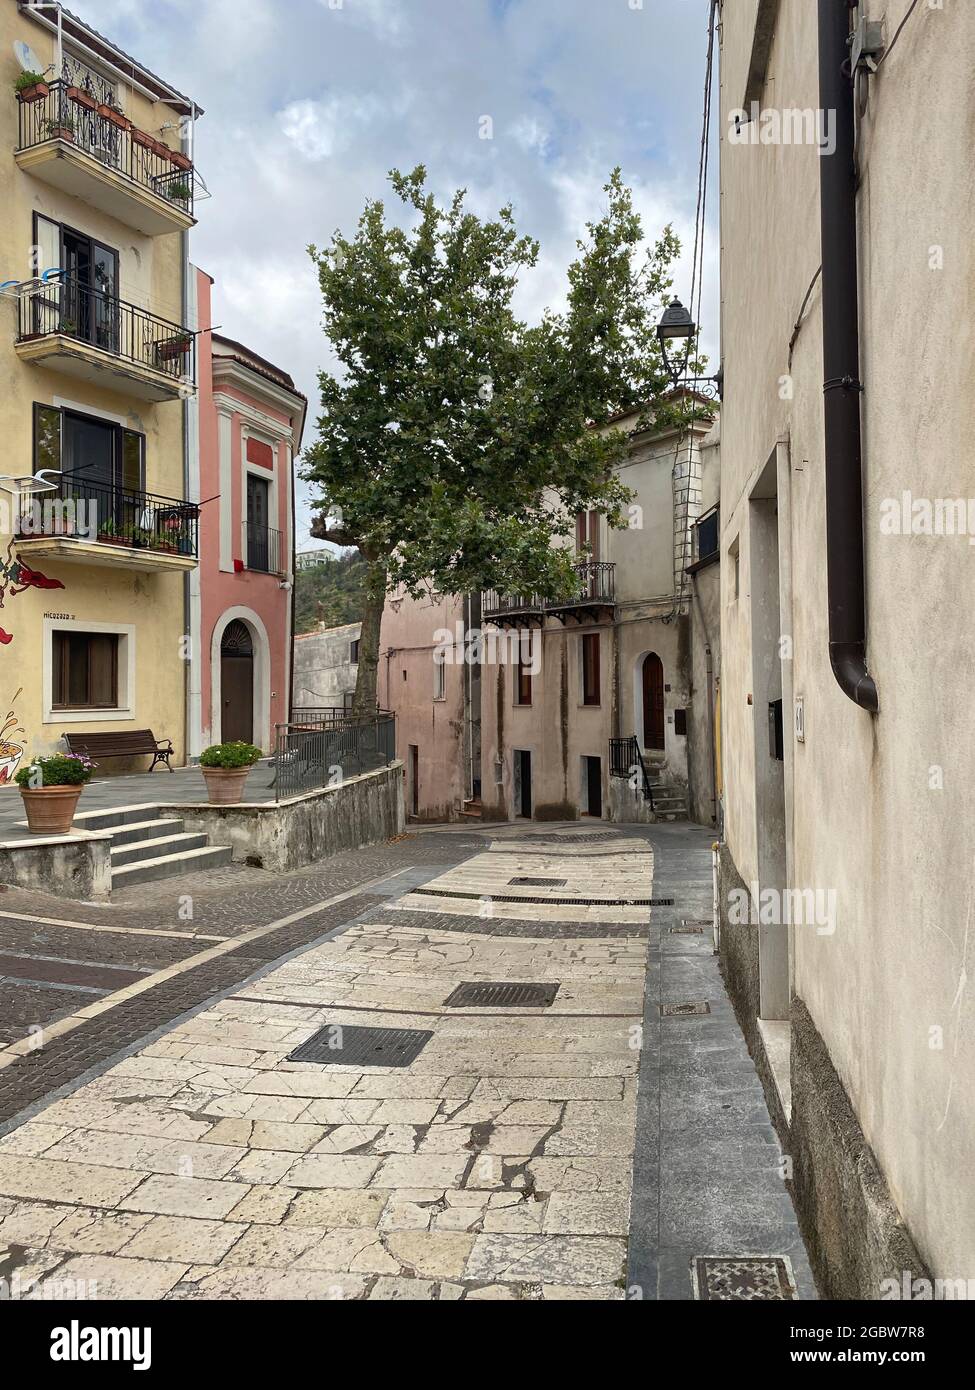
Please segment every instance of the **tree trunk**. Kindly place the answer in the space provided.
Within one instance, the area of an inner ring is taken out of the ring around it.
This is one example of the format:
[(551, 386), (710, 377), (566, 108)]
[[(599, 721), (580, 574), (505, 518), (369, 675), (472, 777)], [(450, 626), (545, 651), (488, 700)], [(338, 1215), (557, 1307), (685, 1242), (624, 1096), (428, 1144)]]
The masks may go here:
[(370, 715), (375, 713), (378, 705), (377, 695), (379, 651), (381, 623), (385, 605), (387, 574), (386, 565), (381, 560), (370, 560), (365, 592), (365, 601), (361, 628), (357, 679), (352, 711), (354, 715)]

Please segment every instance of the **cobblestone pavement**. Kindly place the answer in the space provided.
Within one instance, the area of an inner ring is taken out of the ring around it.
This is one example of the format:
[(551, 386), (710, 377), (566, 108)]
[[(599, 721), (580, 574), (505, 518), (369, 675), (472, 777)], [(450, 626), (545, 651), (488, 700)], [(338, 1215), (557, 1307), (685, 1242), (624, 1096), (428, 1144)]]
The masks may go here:
[[(758, 1088), (723, 1123), (729, 1142), (746, 1125), (768, 1162), (749, 1152), (751, 1228), (720, 1231), (720, 1170), (687, 1163), (662, 1176), (660, 1135), (680, 1133), (666, 1117), (687, 1090), (701, 1116), (719, 1106), (703, 1054), (673, 1071), (670, 1058), (701, 1032), (663, 1037), (659, 1016), (661, 942), (671, 920), (644, 904), (657, 892), (650, 836), (636, 831), (579, 832), (526, 828), (433, 834), (359, 853), (352, 886), (335, 888), (355, 867), (332, 863), (296, 893), (320, 897), (265, 920), (258, 892), (234, 893), (237, 921), (230, 939), (215, 942), (69, 1016), (41, 1050), (14, 1055), (0, 1071), (0, 1104), (11, 1106), (0, 1140), (0, 1268), (20, 1285), (81, 1287), (97, 1298), (601, 1299), (691, 1297), (690, 1262), (696, 1257), (759, 1254), (803, 1260)], [(419, 1051), (402, 1066), (370, 1065), (353, 1057), (358, 1029), (416, 1030)], [(487, 982), (558, 987), (547, 1004), (486, 1006), (452, 999), (461, 984)], [(699, 893), (708, 837), (685, 829), (664, 844), (674, 857), (671, 892)], [(726, 1002), (713, 973), (707, 976), (715, 1024), (727, 1029)], [(745, 1045), (729, 1031), (721, 1043), (748, 1084)], [(321, 1060), (290, 1060), (295, 1050), (324, 1028)], [(703, 956), (669, 987), (684, 991), (714, 964)], [(208, 927), (229, 918), (215, 893)], [(685, 1125), (685, 1147), (707, 1138)], [(113, 924), (139, 917), (126, 906)], [(799, 1295), (810, 1296), (802, 1267)]]

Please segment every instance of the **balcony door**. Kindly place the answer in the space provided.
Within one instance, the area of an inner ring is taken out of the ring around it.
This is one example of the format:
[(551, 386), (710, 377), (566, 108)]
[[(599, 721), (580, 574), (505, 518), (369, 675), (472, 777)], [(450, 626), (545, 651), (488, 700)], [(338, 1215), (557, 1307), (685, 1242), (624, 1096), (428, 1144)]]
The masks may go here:
[(49, 262), (62, 268), (59, 321), (44, 323), (41, 332), (57, 331), (80, 338), (106, 351), (116, 353), (120, 352), (119, 313), (119, 256), (116, 250), (84, 234), (36, 214), (35, 240), (43, 249), (45, 260), (57, 249), (57, 255)]
[(642, 677), (644, 748), (654, 751), (665, 751), (665, 697), (663, 665), (659, 656), (655, 653), (649, 653), (644, 660), (642, 670)]
[(270, 571), (269, 520), (270, 498), (270, 486), (267, 480), (253, 474), (247, 474), (246, 518), (247, 526), (247, 564), (249, 569), (265, 572)]

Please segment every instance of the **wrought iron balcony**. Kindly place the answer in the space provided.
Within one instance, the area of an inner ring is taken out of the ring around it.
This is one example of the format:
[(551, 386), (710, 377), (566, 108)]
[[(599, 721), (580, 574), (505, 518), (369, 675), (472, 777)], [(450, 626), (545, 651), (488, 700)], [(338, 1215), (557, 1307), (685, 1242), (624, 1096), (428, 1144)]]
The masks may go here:
[(482, 594), (482, 620), (504, 627), (541, 624), (547, 614), (564, 623), (573, 618), (578, 622), (612, 616), (616, 606), (615, 562), (584, 561), (575, 566), (576, 588), (574, 595), (562, 600), (546, 600), (537, 595), (503, 595), (494, 590)]
[(151, 571), (166, 570), (191, 571), (198, 563), (199, 506), (195, 503), (111, 485), (75, 472), (61, 474), (58, 492), (21, 497), (15, 550), (24, 561), (43, 556), (82, 564)]
[(247, 570), (261, 572), (277, 576), (286, 572), (286, 567), (282, 563), (284, 556), (284, 539), (281, 532), (252, 522), (244, 522), (243, 527), (243, 563)]
[(18, 166), (44, 181), (97, 206), (119, 220), (151, 236), (187, 229), (194, 224), (195, 180), (191, 160), (147, 132), (140, 131), (112, 104), (109, 92), (95, 92), (70, 80), (45, 82), (18, 96), (18, 143), (16, 155)]
[(113, 389), (154, 401), (180, 398), (195, 390), (196, 337), (191, 331), (71, 277), (64, 276), (40, 283), (20, 297), (17, 352), (24, 360), (54, 365), (58, 371), (111, 385)]

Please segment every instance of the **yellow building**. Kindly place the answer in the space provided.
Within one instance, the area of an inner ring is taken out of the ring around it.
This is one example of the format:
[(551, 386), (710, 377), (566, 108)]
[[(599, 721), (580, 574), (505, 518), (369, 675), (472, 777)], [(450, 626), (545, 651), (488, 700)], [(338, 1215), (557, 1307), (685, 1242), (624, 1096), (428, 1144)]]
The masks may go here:
[[(0, 429), (5, 451), (0, 490), (0, 717), (7, 716), (0, 749), (0, 783), (9, 782), (22, 758), (57, 748), (63, 733), (150, 730), (174, 743), (177, 764), (184, 761), (188, 575), (197, 566), (198, 514), (185, 489), (187, 404), (195, 394), (196, 326), (186, 321), (188, 231), (194, 224), (193, 103), (59, 6), (0, 0), (0, 188), (4, 212), (0, 230)], [(107, 764), (106, 773), (147, 764)]]

